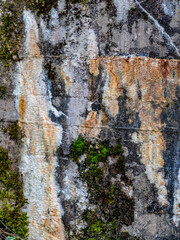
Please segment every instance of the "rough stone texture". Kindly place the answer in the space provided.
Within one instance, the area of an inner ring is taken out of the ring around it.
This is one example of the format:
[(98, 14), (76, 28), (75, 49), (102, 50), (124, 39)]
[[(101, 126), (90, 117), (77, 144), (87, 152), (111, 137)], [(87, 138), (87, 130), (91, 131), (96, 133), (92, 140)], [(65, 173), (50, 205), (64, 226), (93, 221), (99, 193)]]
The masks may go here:
[[(38, 15), (32, 10), (24, 10), (23, 19), (25, 28), (24, 49), (21, 53), (23, 59), (12, 65), (10, 71), (1, 66), (1, 85), (6, 85), (8, 90), (5, 99), (0, 99), (1, 129), (9, 123), (18, 120), (25, 134), (21, 149), (17, 151), (17, 145), (2, 132), (1, 137), (1, 145), (9, 150), (10, 154), (18, 157), (14, 159), (21, 159), (19, 166), (24, 178), (24, 191), (29, 203), (27, 209), (30, 222), (30, 240), (69, 239), (65, 230), (67, 225), (80, 231), (85, 223), (77, 221), (83, 210), (89, 207), (87, 186), (81, 181), (76, 164), (70, 158), (70, 145), (81, 135), (86, 139), (94, 143), (108, 139), (112, 146), (120, 140), (123, 146), (126, 163), (126, 174), (131, 181), (131, 189), (124, 188), (127, 194), (131, 193), (131, 197), (135, 199), (134, 222), (129, 226), (123, 225), (122, 231), (127, 231), (138, 239), (155, 240), (172, 240), (180, 238), (180, 187), (179, 138), (180, 64), (179, 59), (180, 53), (180, 2), (175, 0), (122, 1), (118, 0), (91, 1), (87, 4), (74, 3), (70, 1), (60, 0), (55, 8), (45, 15)], [(62, 218), (65, 227), (63, 230)]]

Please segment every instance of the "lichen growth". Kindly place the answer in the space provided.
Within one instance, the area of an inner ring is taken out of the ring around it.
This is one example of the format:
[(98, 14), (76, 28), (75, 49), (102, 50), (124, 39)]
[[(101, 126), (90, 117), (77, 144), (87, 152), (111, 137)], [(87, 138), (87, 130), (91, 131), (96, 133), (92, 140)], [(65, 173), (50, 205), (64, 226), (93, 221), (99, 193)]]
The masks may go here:
[[(78, 166), (79, 173), (82, 181), (86, 182), (88, 188), (90, 205), (94, 205), (93, 209), (90, 207), (82, 213), (82, 219), (86, 225), (81, 231), (81, 233), (77, 235), (77, 233), (71, 229), (72, 235), (69, 228), (69, 239), (90, 240), (99, 240), (132, 239), (129, 234), (126, 238), (122, 238), (123, 233), (121, 231), (122, 224), (129, 225), (133, 222), (134, 216), (134, 200), (127, 196), (122, 189), (122, 183), (129, 185), (130, 182), (125, 173), (125, 160), (123, 154), (123, 149), (121, 145), (117, 144), (113, 147), (108, 144), (108, 142), (99, 142), (95, 144), (85, 141), (80, 135), (77, 140), (70, 146), (71, 153), (71, 157)], [(85, 155), (85, 161), (80, 160), (81, 155)]]
[(6, 86), (0, 86), (0, 99), (4, 98), (6, 94)]
[[(22, 58), (19, 53), (23, 37), (23, 12), (24, 8), (33, 10), (38, 14), (36, 15), (44, 14), (44, 15), (49, 13), (53, 6), (57, 7), (57, 4), (58, 0), (6, 0), (0, 2), (0, 59), (4, 61), (5, 62), (5, 66), (9, 67), (12, 63), (12, 62), (21, 60)], [(77, 3), (76, 2), (84, 4), (88, 2), (88, 0), (69, 0), (73, 3)]]
[(4, 61), (5, 62), (5, 66), (9, 67), (12, 63), (12, 62), (21, 60), (21, 58), (19, 52), (21, 45), (23, 37), (23, 28), (24, 30), (23, 21), (23, 12), (24, 8), (35, 10), (38, 15), (43, 13), (44, 14), (48, 13), (54, 4), (55, 5), (57, 2), (57, 0), (26, 0), (28, 1), (22, 0), (6, 0), (0, 2), (0, 59)]
[(8, 134), (10, 137), (10, 139), (16, 141), (18, 143), (20, 143), (23, 136), (22, 130), (21, 129), (18, 124), (18, 121), (15, 122), (11, 124), (7, 127), (3, 129), (3, 133), (8, 133)]
[(71, 0), (72, 3), (80, 3), (84, 5), (90, 1), (88, 0)]
[(36, 11), (38, 15), (41, 14), (46, 14), (51, 10), (52, 6), (56, 4), (57, 2), (57, 0), (27, 0), (26, 7), (31, 8), (32, 8)]
[(20, 177), (18, 173), (12, 169), (12, 163), (8, 155), (7, 151), (0, 147), (0, 219), (8, 228), (7, 230), (4, 225), (0, 223), (0, 228), (4, 229), (7, 231), (9, 229), (15, 233), (17, 235), (22, 238), (27, 238), (28, 236), (28, 218), (26, 213), (21, 211), (22, 208), (27, 204), (27, 200), (24, 198), (22, 181), (21, 183), (20, 178)]
[(21, 29), (22, 24), (22, 20), (21, 18), (23, 7), (22, 0), (12, 1), (14, 0), (7, 0), (0, 3), (0, 11), (1, 15), (0, 20), (0, 59), (6, 62), (7, 65), (9, 65), (11, 60), (12, 61), (16, 61), (20, 59), (18, 54), (20, 46), (20, 42), (23, 36)]

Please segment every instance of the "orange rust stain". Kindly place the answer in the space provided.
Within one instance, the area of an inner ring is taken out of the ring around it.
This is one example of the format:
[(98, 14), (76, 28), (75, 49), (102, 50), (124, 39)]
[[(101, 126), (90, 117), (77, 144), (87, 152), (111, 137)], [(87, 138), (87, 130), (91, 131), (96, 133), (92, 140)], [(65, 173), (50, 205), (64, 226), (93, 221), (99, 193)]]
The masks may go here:
[(70, 82), (70, 77), (67, 76), (66, 79), (68, 85), (69, 85), (73, 84)]
[(168, 68), (170, 67), (169, 64), (169, 60), (162, 60), (161, 63), (161, 68), (163, 79), (166, 86), (167, 84), (167, 78), (169, 74), (170, 69)]
[[(126, 89), (127, 98), (133, 102), (133, 107), (139, 107), (139, 101), (154, 102), (161, 104), (169, 99), (164, 95), (165, 88), (170, 87), (169, 91), (173, 93), (171, 98), (176, 98), (174, 94), (175, 90), (174, 90), (180, 80), (178, 78), (179, 67), (180, 67), (179, 63), (176, 61), (157, 59), (143, 58), (139, 57), (129, 58), (123, 58), (118, 57), (114, 58), (98, 58), (104, 68), (105, 73), (109, 76), (109, 87), (110, 85), (109, 94), (109, 99), (113, 102), (117, 100), (120, 95), (121, 97), (123, 93), (122, 89)], [(170, 86), (166, 86), (162, 81), (163, 75), (166, 80), (170, 82)], [(174, 73), (176, 80), (172, 80)], [(140, 95), (139, 91), (141, 92), (141, 97)]]
[(177, 73), (177, 77), (180, 81), (180, 60), (177, 64), (177, 70), (176, 75)]
[[(70, 77), (66, 75), (65, 71), (64, 71), (62, 66), (60, 66), (60, 74), (62, 79), (64, 80), (65, 84), (66, 92), (68, 93), (69, 90), (72, 85), (71, 78)], [(70, 63), (68, 62), (68, 69), (70, 66), (69, 67)]]
[[(21, 72), (20, 77), (20, 88), (23, 90), (19, 93), (25, 92), (26, 98), (22, 95), (19, 96), (19, 104), (20, 120), (27, 125), (24, 129), (25, 134), (23, 147), (22, 148), (22, 158), (30, 158), (35, 167), (32, 171), (31, 179), (27, 179), (24, 174), (25, 181), (34, 182), (34, 187), (31, 192), (27, 191), (26, 193), (29, 201), (29, 211), (28, 215), (33, 227), (30, 227), (29, 239), (65, 239), (63, 227), (61, 220), (61, 213), (56, 193), (56, 189), (53, 176), (54, 176), (56, 160), (55, 162), (54, 150), (55, 150), (58, 143), (58, 138), (60, 133), (59, 128), (52, 123), (48, 116), (49, 102), (44, 95), (44, 85), (42, 73), (43, 69), (42, 67), (43, 61), (38, 44), (37, 34), (35, 23), (31, 19), (32, 27), (28, 33), (28, 35), (25, 44), (28, 57), (23, 60), (22, 65), (20, 65)], [(47, 215), (47, 208), (52, 212), (51, 216)], [(42, 192), (38, 192), (33, 189), (39, 189), (42, 188)], [(41, 199), (40, 205), (36, 202)], [(37, 173), (36, 170), (36, 162), (37, 164)], [(33, 237), (38, 235), (40, 237)]]
[(114, 64), (113, 66), (112, 62), (109, 63), (110, 71), (111, 78), (110, 87), (110, 94), (114, 94), (116, 90), (117, 92), (119, 84), (118, 81), (118, 76), (115, 74), (114, 69)]
[(24, 118), (25, 113), (26, 109), (26, 105), (25, 98), (22, 94), (22, 96), (20, 96), (19, 101), (19, 108), (20, 120), (22, 121)]
[[(37, 95), (37, 90), (34, 86), (32, 89), (32, 93), (34, 96)], [(34, 79), (33, 82), (33, 86), (37, 85), (36, 84)]]
[(31, 41), (29, 41), (29, 48), (28, 48), (30, 55), (35, 57), (39, 57), (41, 56), (39, 46), (37, 44), (37, 37), (35, 31), (31, 31), (30, 34)]
[(156, 180), (159, 184), (161, 186), (165, 185), (165, 180), (161, 178), (159, 178), (159, 176), (156, 172), (155, 176)]
[(106, 126), (107, 125), (109, 120), (107, 116), (103, 111), (102, 113), (102, 122), (103, 126)]
[(150, 157), (149, 155), (150, 145), (148, 142), (145, 146), (145, 153), (146, 155), (144, 164), (147, 165), (149, 163)]
[[(96, 111), (93, 111), (89, 113), (86, 120), (85, 120), (83, 124), (82, 122), (81, 133), (84, 135), (96, 137), (99, 134), (101, 126), (102, 126), (102, 114), (101, 110), (98, 114)], [(104, 119), (105, 121), (105, 118), (103, 114)]]
[(93, 111), (88, 115), (88, 119), (84, 124), (84, 126), (87, 128), (91, 128), (97, 125), (98, 122), (97, 117), (97, 112)]
[(99, 73), (99, 61), (97, 59), (93, 59), (91, 60), (90, 61), (90, 66), (89, 67), (90, 73), (94, 75), (95, 76), (97, 76)]
[[(161, 170), (164, 165), (163, 153), (166, 149), (166, 143), (161, 131), (164, 126), (161, 122), (162, 109), (165, 108), (173, 102), (176, 98), (176, 94), (177, 88), (180, 84), (180, 61), (176, 60), (150, 59), (152, 58), (136, 57), (127, 58), (121, 57), (100, 57), (94, 62), (92, 62), (91, 70), (101, 64), (105, 78), (106, 86), (104, 89), (102, 102), (108, 112), (112, 117), (116, 117), (118, 113), (121, 114), (118, 104), (118, 98), (123, 96), (125, 100), (125, 104), (124, 106), (128, 112), (137, 112), (141, 123), (140, 132), (136, 137), (136, 141), (140, 143), (141, 155), (141, 160), (148, 169), (152, 169), (153, 174), (151, 177), (151, 171), (149, 170), (149, 179), (159, 187), (159, 192), (163, 192), (164, 196), (167, 194), (163, 174)], [(129, 123), (133, 123), (133, 116), (128, 118)], [(90, 124), (92, 128), (95, 121), (90, 121), (86, 124)], [(162, 204), (167, 204), (167, 200), (163, 199)], [(164, 186), (162, 189), (161, 185)]]
[(31, 223), (32, 224), (33, 228), (35, 223), (33, 219)]

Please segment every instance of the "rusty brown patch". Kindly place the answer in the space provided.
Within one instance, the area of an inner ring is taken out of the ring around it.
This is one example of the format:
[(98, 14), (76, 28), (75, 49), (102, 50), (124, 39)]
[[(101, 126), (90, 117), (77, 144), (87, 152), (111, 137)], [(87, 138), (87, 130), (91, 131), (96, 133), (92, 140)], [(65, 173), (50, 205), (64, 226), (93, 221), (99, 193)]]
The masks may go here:
[[(161, 131), (164, 127), (161, 122), (161, 117), (162, 109), (172, 102), (176, 97), (176, 90), (180, 83), (180, 61), (176, 60), (160, 59), (155, 59), (140, 57), (130, 57), (132, 58), (118, 57), (104, 58), (99, 57), (96, 61), (92, 61), (90, 71), (94, 72), (100, 64), (102, 67), (106, 82), (102, 98), (102, 102), (106, 110), (112, 117), (116, 117), (119, 113), (118, 98), (123, 96), (123, 90), (125, 90), (126, 96), (126, 101), (125, 106), (129, 112), (137, 112), (139, 116), (141, 124), (139, 134), (132, 136), (134, 141), (140, 144), (141, 158), (142, 163), (145, 164), (148, 176), (151, 182), (155, 184), (159, 190), (160, 201), (163, 205), (167, 205), (167, 193), (165, 185), (163, 169), (164, 164), (163, 153), (166, 149), (166, 143)], [(95, 128), (93, 127), (98, 125), (93, 118), (93, 114), (87, 123), (87, 127)], [(130, 124), (133, 122), (133, 118), (131, 116), (128, 120)]]
[[(48, 115), (48, 112), (51, 107), (51, 104), (45, 96), (46, 92), (43, 80), (43, 57), (41, 56), (39, 47), (37, 43), (38, 41), (38, 31), (35, 19), (29, 15), (30, 27), (26, 37), (25, 46), (27, 57), (25, 57), (20, 66), (21, 72), (19, 82), (20, 88), (19, 105), (20, 121), (26, 124), (24, 131), (24, 138), (22, 148), (22, 170), (25, 186), (26, 186), (27, 181), (29, 186), (33, 183), (33, 187), (30, 192), (28, 188), (25, 188), (26, 196), (29, 202), (29, 213), (28, 211), (29, 220), (32, 224), (29, 231), (30, 239), (65, 239), (63, 227), (61, 220), (61, 213), (55, 185), (55, 170), (56, 160), (54, 154), (55, 150), (59, 144), (58, 138), (61, 138), (60, 128), (52, 122)], [(24, 172), (24, 164), (27, 165), (31, 168), (33, 173), (29, 175), (29, 179)], [(39, 193), (37, 189), (43, 189)], [(69, 81), (68, 76), (65, 80)], [(22, 95), (22, 92), (27, 95)], [(39, 204), (39, 200), (42, 202)]]
[[(66, 75), (66, 74), (62, 66), (60, 66), (60, 70), (61, 80), (62, 78), (65, 84), (66, 93), (68, 93), (69, 90), (72, 85), (72, 82), (70, 77)], [(68, 62), (67, 66), (68, 64), (68, 69), (70, 67), (70, 63)]]
[(161, 61), (161, 70), (163, 78), (165, 85), (167, 85), (167, 78), (170, 70), (169, 61), (170, 60), (165, 60), (165, 59)]
[(90, 73), (94, 75), (95, 76), (97, 76), (99, 73), (99, 61), (96, 59), (91, 59), (90, 62), (90, 66), (89, 67)]
[(19, 101), (19, 108), (20, 120), (22, 121), (24, 118), (25, 113), (26, 109), (26, 105), (25, 98), (22, 94), (22, 96), (20, 96)]
[(97, 137), (101, 129), (102, 123), (102, 112), (100, 111), (99, 113), (95, 111), (93, 111), (89, 113), (86, 120), (85, 120), (83, 124), (82, 122), (81, 133), (84, 135), (95, 137)]

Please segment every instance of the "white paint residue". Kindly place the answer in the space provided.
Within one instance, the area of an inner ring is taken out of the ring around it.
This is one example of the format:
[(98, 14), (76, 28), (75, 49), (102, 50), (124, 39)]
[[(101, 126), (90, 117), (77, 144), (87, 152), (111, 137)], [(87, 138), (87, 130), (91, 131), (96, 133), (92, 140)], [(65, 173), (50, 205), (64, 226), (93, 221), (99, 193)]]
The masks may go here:
[[(175, 189), (174, 195), (174, 199), (173, 214), (174, 212), (173, 220), (176, 226), (178, 227), (180, 222), (180, 188), (176, 188), (178, 189)], [(179, 172), (179, 177), (180, 175), (180, 170)], [(179, 183), (180, 185), (180, 182)]]
[(176, 0), (163, 0), (162, 5), (163, 9), (165, 14), (171, 16), (171, 18), (174, 14), (175, 8), (175, 6), (177, 2)]
[(114, 5), (116, 6), (117, 12), (117, 16), (119, 21), (123, 21), (125, 22), (127, 20), (128, 12), (133, 6), (132, 3), (133, 5), (133, 0), (114, 0)]
[(26, 34), (25, 49), (27, 56), (23, 61), (19, 63), (19, 68), (20, 72), (18, 76), (18, 81), (17, 88), (15, 92), (18, 96), (18, 101), (19, 119), (25, 135), (22, 148), (20, 170), (23, 175), (24, 189), (24, 193), (29, 202), (27, 210), (30, 222), (29, 239), (34, 240), (64, 240), (64, 233), (61, 220), (62, 210), (57, 195), (59, 191), (55, 181), (55, 169), (57, 165), (56, 157), (54, 156), (54, 152), (61, 142), (62, 138), (62, 127), (53, 123), (49, 118), (48, 114), (51, 110), (56, 116), (60, 116), (62, 113), (57, 111), (51, 104), (51, 95), (48, 94), (47, 87), (44, 81), (43, 68), (43, 58), (40, 53), (40, 50), (37, 44), (39, 40), (38, 35), (38, 29), (36, 21), (30, 11), (24, 11), (24, 17)]
[(65, 200), (67, 200), (76, 201), (77, 203), (76, 207), (80, 210), (78, 211), (79, 215), (82, 211), (86, 210), (89, 203), (88, 197), (88, 193), (87, 184), (83, 183), (80, 178), (77, 165), (73, 162), (72, 161), (69, 167), (65, 172), (65, 176), (67, 176), (63, 179), (64, 185), (64, 190), (61, 192), (64, 194)]
[(117, 105), (118, 102), (117, 101), (113, 95), (114, 94), (111, 94), (109, 85), (110, 81), (109, 75), (108, 73), (106, 77), (104, 73), (103, 72), (103, 76), (102, 76), (105, 80), (103, 88), (103, 95), (102, 102), (103, 100), (103, 105), (105, 105), (108, 112), (110, 114), (113, 116), (117, 115), (116, 114), (116, 111), (114, 114), (113, 110), (113, 106), (116, 105)]
[(54, 8), (52, 8), (51, 11), (50, 16), (49, 27), (48, 29), (47, 24), (41, 17), (40, 24), (44, 40), (50, 42), (53, 46), (63, 41), (65, 38), (66, 33), (64, 27), (60, 25), (59, 18), (57, 10)]
[(66, 4), (66, 1), (64, 0), (59, 0), (58, 3), (58, 10), (59, 12), (63, 12), (65, 8)]
[(88, 49), (87, 49), (89, 54), (88, 55), (90, 59), (96, 58), (98, 55), (98, 48), (97, 43), (96, 36), (93, 30), (91, 29), (90, 28), (88, 35)]
[(114, 73), (113, 65), (111, 64), (107, 64), (106, 69), (107, 70), (107, 74), (103, 74), (102, 78), (105, 80), (103, 88), (103, 96), (102, 100), (104, 107), (105, 105), (108, 112), (111, 116), (116, 117), (119, 112), (118, 98), (120, 93), (119, 90), (116, 77)]
[[(166, 206), (168, 205), (167, 194), (167, 190), (165, 185), (164, 174), (162, 171), (162, 162), (164, 162), (162, 152), (163, 154), (164, 146), (163, 139), (161, 134), (159, 131), (156, 135), (152, 136), (142, 132), (138, 133), (140, 134), (134, 133), (132, 135), (132, 140), (136, 143), (140, 144), (141, 160), (141, 161), (146, 167), (146, 172), (149, 179), (151, 183), (155, 184), (158, 190), (158, 199), (162, 206)], [(162, 144), (157, 148), (156, 146), (160, 143)]]
[(180, 54), (179, 50), (173, 42), (171, 38), (165, 31), (165, 30), (151, 14), (144, 9), (146, 8), (143, 8), (141, 4), (136, 0), (136, 4), (140, 7), (142, 11), (148, 15), (149, 19), (151, 19), (154, 23), (156, 27), (163, 36), (164, 36), (167, 41), (169, 45), (173, 47), (178, 56), (180, 56)]

